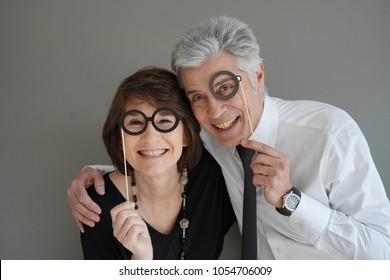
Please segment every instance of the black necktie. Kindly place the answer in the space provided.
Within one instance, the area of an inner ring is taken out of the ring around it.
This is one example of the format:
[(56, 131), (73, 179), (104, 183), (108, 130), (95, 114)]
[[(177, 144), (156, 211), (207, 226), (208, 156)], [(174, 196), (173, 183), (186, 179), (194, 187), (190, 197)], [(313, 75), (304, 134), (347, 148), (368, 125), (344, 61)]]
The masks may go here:
[(252, 184), (253, 176), (253, 172), (250, 166), (251, 161), (254, 154), (254, 151), (238, 145), (236, 147), (241, 159), (244, 170), (245, 183), (244, 184), (243, 207), (243, 215), (242, 234), (241, 255), (242, 259), (250, 260), (257, 259), (257, 242), (256, 201), (256, 187)]

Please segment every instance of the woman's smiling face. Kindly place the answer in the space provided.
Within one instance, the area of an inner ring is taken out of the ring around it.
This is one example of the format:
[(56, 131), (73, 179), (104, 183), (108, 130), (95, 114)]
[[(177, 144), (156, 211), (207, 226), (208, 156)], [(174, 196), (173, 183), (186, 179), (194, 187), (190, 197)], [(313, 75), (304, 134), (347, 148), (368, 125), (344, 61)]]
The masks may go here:
[[(177, 163), (181, 156), (184, 148), (187, 144), (184, 134), (184, 130), (182, 122), (180, 121), (177, 127), (172, 131), (166, 133), (157, 131), (149, 121), (145, 131), (138, 135), (131, 135), (124, 133), (126, 156), (128, 163), (137, 171), (150, 176), (157, 176), (163, 174), (173, 168), (177, 170)], [(149, 119), (158, 108), (150, 105), (145, 101), (134, 99), (127, 103), (126, 107), (126, 111), (131, 110), (138, 110), (144, 113)], [(172, 121), (168, 119), (157, 120), (163, 122)]]

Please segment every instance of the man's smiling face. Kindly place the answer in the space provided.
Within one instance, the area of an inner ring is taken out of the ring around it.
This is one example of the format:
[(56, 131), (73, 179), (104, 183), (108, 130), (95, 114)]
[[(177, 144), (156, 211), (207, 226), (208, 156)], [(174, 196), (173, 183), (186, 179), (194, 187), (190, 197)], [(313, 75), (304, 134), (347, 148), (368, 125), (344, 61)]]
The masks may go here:
[[(257, 84), (258, 92), (254, 92), (250, 82), (245, 72), (236, 69), (234, 57), (230, 54), (223, 52), (217, 56), (206, 61), (201, 65), (197, 67), (192, 67), (181, 70), (180, 77), (186, 93), (187, 97), (190, 101), (194, 113), (202, 128), (211, 134), (222, 144), (227, 147), (232, 147), (237, 145), (244, 139), (248, 139), (251, 135), (251, 130), (244, 100), (242, 88), (245, 90), (245, 96), (250, 114), (250, 118), (253, 125), (254, 130), (259, 123), (262, 113), (264, 100), (261, 91), (263, 88), (264, 78), (262, 64), (259, 68)], [(211, 92), (209, 86), (210, 80), (214, 74), (220, 71), (228, 71), (241, 76), (242, 87), (240, 87), (236, 95), (229, 99), (217, 99)]]

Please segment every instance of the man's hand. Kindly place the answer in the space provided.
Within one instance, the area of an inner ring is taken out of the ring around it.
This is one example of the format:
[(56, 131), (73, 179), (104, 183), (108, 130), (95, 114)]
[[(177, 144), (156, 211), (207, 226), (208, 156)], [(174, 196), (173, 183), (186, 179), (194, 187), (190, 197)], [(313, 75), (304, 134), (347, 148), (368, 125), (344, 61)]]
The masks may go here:
[(135, 204), (132, 202), (127, 202), (127, 201), (114, 207), (111, 211), (112, 222), (113, 228), (113, 234), (124, 247), (133, 253), (132, 260), (147, 260), (153, 259), (153, 249), (150, 236), (148, 231), (147, 226), (143, 219), (139, 216), (138, 211), (134, 209)]
[(91, 227), (94, 227), (95, 223), (99, 221), (100, 219), (99, 215), (101, 211), (100, 207), (90, 198), (86, 190), (90, 186), (91, 186), (93, 183), (98, 194), (104, 195), (104, 182), (103, 175), (101, 170), (85, 167), (72, 182), (67, 191), (68, 201), (70, 205), (72, 213), (81, 232), (84, 232), (83, 223)]
[(273, 148), (265, 144), (251, 140), (242, 141), (241, 145), (257, 152), (257, 155), (252, 159), (251, 166), (254, 174), (253, 181), (254, 186), (264, 186), (264, 196), (267, 202), (278, 208), (281, 208), (283, 203), (283, 196), (292, 189), (292, 185), (290, 181), (290, 172), (289, 159), (284, 155)]

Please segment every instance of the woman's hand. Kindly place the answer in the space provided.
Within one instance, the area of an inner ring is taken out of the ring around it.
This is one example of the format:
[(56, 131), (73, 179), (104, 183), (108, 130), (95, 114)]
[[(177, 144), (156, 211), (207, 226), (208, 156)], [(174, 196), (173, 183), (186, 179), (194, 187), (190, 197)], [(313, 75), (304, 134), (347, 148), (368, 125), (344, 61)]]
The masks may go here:
[(135, 204), (132, 202), (125, 202), (118, 205), (111, 210), (111, 214), (113, 225), (113, 234), (122, 244), (126, 248), (133, 253), (132, 259), (137, 260), (149, 260), (153, 259), (153, 249), (150, 236), (145, 222), (134, 208)]

